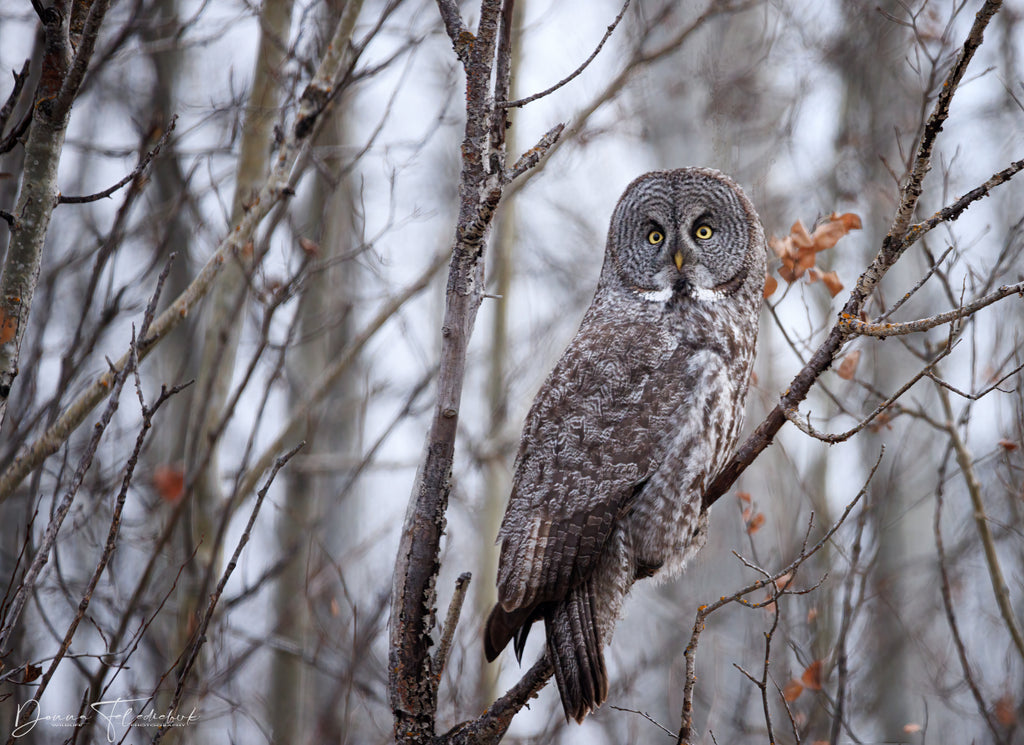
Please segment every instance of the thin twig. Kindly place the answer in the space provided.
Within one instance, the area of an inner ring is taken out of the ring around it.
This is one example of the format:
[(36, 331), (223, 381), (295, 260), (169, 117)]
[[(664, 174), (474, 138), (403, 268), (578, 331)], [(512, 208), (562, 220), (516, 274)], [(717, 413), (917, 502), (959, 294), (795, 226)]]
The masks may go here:
[(26, 60), (23, 64), (21, 71), (13, 73), (14, 80), (14, 84), (11, 91), (0, 110), (0, 134), (1, 136), (19, 100), (20, 96), (30, 72), (30, 61)]
[(856, 318), (842, 317), (838, 323), (839, 329), (845, 333), (883, 338), (922, 332), (950, 322), (957, 321), (974, 314), (981, 309), (1011, 295), (1021, 295), (1024, 291), (1024, 281), (1015, 284), (1002, 286), (992, 293), (953, 310), (915, 321), (896, 323), (867, 323)]
[(142, 157), (134, 169), (127, 175), (110, 187), (94, 194), (81, 196), (73, 196), (57, 195), (56, 204), (78, 204), (96, 201), (107, 198), (126, 185), (136, 179), (141, 178), (149, 165), (169, 139), (176, 126), (177, 115), (173, 115), (165, 131), (155, 146)]
[(795, 408), (784, 410), (786, 418), (804, 434), (827, 443), (832, 444), (843, 442), (861, 431), (892, 405), (920, 380), (925, 377), (931, 377), (934, 366), (952, 351), (953, 345), (949, 343), (936, 357), (888, 398), (883, 401), (870, 413), (849, 430), (839, 433), (828, 433), (819, 431), (810, 424), (810, 414), (805, 419), (800, 416), (800, 412)]
[[(52, 515), (33, 561), (28, 568), (14, 597), (6, 617), (7, 624), (0, 630), (0, 656), (6, 647), (29, 594), (33, 591), (40, 573), (48, 560), (63, 522), (72, 505), (95, 455), (100, 440), (119, 406), (119, 397), (125, 381), (138, 364), (137, 341), (134, 332), (127, 360), (122, 368), (114, 374), (108, 404), (96, 425), (75, 471), (70, 485), (59, 505)], [(142, 338), (148, 329), (157, 305), (170, 266), (169, 262), (158, 279), (157, 286), (146, 309), (138, 338)]]
[(1016, 619), (1007, 584), (1003, 573), (989, 525), (981, 492), (981, 486), (973, 467), (973, 459), (957, 429), (948, 392), (945, 388), (937, 385), (936, 389), (946, 418), (945, 428), (948, 435), (973, 506), (973, 516), (983, 548), (990, 579), (1000, 613), (1020, 657), (1024, 662), (1024, 637)]
[(1005, 743), (998, 728), (992, 718), (988, 707), (974, 678), (956, 619), (951, 594), (947, 563), (941, 529), (942, 485), (941, 479), (935, 491), (936, 503), (933, 525), (941, 579), (941, 595), (946, 616), (963, 674), (974, 698), (979, 712), (993, 736), (995, 743)]
[(567, 76), (550, 87), (536, 94), (513, 101), (499, 101), (494, 105), (499, 108), (517, 108), (547, 96), (556, 91), (580, 75), (591, 63), (597, 56), (624, 16), (632, 0), (625, 0), (624, 4), (613, 21), (607, 28), (604, 35), (589, 57), (575, 70)]
[(858, 566), (862, 549), (862, 539), (867, 520), (869, 509), (866, 505), (859, 516), (852, 546), (848, 573), (844, 586), (845, 591), (842, 608), (842, 616), (836, 643), (837, 688), (830, 732), (830, 745), (837, 745), (843, 722), (845, 696), (848, 677), (847, 637), (852, 627), (856, 609), (860, 606), (853, 603), (854, 585), (859, 571)]
[[(197, 660), (200, 651), (207, 639), (206, 633), (218, 602), (231, 575), (236, 567), (243, 548), (248, 542), (265, 497), (277, 474), (305, 444), (304, 440), (277, 459), (262, 488), (258, 491), (256, 500), (244, 530), (227, 565), (214, 591), (210, 596), (203, 616), (196, 629), (177, 683), (174, 694), (168, 706), (168, 711), (175, 711), (181, 700), (189, 675)], [(172, 728), (162, 725), (156, 732), (152, 740), (153, 745), (157, 745), (162, 738)]]
[[(847, 505), (842, 514), (813, 546), (808, 550), (806, 536), (798, 556), (788, 565), (769, 577), (759, 579), (728, 596), (724, 596), (712, 603), (698, 607), (690, 639), (683, 656), (686, 666), (680, 729), (677, 738), (677, 745), (687, 745), (693, 741), (693, 693), (696, 681), (695, 658), (700, 636), (705, 627), (707, 617), (716, 610), (732, 602), (738, 602), (747, 607), (764, 607), (776, 600), (770, 599), (762, 603), (749, 603), (743, 596), (774, 583), (787, 575), (794, 574), (801, 564), (820, 550), (846, 520), (853, 509), (862, 499), (879, 467), (885, 451), (883, 447), (857, 495)], [(763, 569), (757, 568), (763, 574), (768, 574)], [(786, 588), (792, 579), (788, 579)]]
[(445, 620), (439, 645), (433, 661), (434, 675), (439, 678), (447, 662), (455, 630), (457, 626), (465, 598), (471, 579), (471, 573), (465, 571), (457, 578), (454, 591)]
[(670, 730), (652, 717), (649, 713), (639, 710), (616, 706), (609, 704), (609, 708), (615, 710), (638, 715), (657, 727), (658, 728), (672, 738), (676, 738), (676, 733)]
[[(914, 296), (935, 273), (949, 254), (955, 249), (952, 245), (947, 247), (938, 259), (932, 262), (928, 270), (909, 291), (888, 309), (877, 317), (874, 322), (877, 324), (886, 320)], [(927, 244), (925, 244), (925, 249), (927, 252)]]

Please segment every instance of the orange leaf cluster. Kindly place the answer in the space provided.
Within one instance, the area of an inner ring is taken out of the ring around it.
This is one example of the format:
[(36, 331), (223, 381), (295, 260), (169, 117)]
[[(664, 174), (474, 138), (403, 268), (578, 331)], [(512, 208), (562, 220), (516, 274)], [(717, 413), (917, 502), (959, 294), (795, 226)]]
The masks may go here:
[[(843, 286), (836, 272), (822, 272), (816, 268), (816, 256), (820, 252), (834, 247), (839, 240), (851, 230), (861, 229), (861, 220), (856, 214), (850, 213), (838, 214), (832, 213), (829, 218), (817, 226), (810, 234), (801, 221), (795, 222), (791, 228), (790, 234), (782, 238), (771, 238), (768, 243), (782, 263), (777, 273), (789, 284), (806, 275), (809, 282), (822, 281), (833, 297), (841, 291)], [(777, 286), (777, 282), (769, 276), (765, 288), (765, 297), (770, 296)]]

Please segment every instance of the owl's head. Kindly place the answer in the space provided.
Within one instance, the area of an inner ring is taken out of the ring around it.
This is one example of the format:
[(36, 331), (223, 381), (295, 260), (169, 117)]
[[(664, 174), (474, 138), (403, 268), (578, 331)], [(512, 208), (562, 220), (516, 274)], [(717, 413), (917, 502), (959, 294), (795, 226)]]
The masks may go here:
[(716, 170), (697, 168), (684, 168), (675, 170), (650, 172), (634, 180), (627, 188), (615, 208), (610, 227), (601, 284), (605, 286), (615, 286), (644, 300), (663, 303), (684, 297), (707, 302), (715, 302), (739, 294), (760, 296), (764, 284), (765, 244), (764, 233), (755, 210), (738, 185)]

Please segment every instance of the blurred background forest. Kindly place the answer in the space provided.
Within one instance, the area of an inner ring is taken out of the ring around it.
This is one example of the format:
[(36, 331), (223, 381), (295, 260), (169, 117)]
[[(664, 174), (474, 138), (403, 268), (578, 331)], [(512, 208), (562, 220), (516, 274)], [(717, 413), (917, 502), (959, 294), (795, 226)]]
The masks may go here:
[[(394, 739), (387, 696), (389, 599), (401, 525), (434, 404), (446, 270), (457, 218), (465, 78), (434, 0), (49, 0), (5, 2), (0, 10), (0, 251), (4, 252), (4, 293), (29, 311), (20, 324), (0, 323), (3, 364), (17, 365), (0, 431), (0, 738), (19, 742), (385, 743)], [(760, 609), (732, 603), (709, 615), (696, 653), (696, 742), (1024, 742), (1024, 394), (1020, 295), (910, 337), (856, 337), (798, 414), (815, 432), (846, 432), (912, 380), (917, 382), (852, 437), (830, 445), (790, 424), (713, 509), (710, 542), (678, 582), (638, 584), (608, 651), (609, 703), (580, 726), (565, 724), (553, 684), (513, 721), (506, 742), (669, 742), (679, 728), (685, 650), (698, 607), (731, 595), (760, 576), (733, 553), (774, 573), (816, 541), (867, 488), (831, 541), (803, 563), (787, 595)], [(485, 255), (488, 296), (482, 302), (467, 362), (438, 592), (441, 616), (463, 571), (473, 575), (439, 691), (439, 732), (478, 715), (523, 674), (509, 653), (487, 665), (480, 630), (494, 597), (495, 544), (524, 413), (592, 297), (617, 196), (634, 177), (651, 169), (705, 164), (730, 174), (756, 204), (769, 236), (787, 236), (798, 219), (810, 230), (833, 213), (859, 216), (860, 224), (798, 277), (774, 255), (769, 271), (780, 286), (766, 299), (748, 432), (777, 401), (833, 323), (856, 278), (876, 255), (899, 203), (902, 180), (943, 80), (975, 19), (981, 1), (633, 0), (599, 54), (578, 78), (509, 114), (509, 164), (559, 122), (567, 126), (544, 158), (505, 189)], [(1006, 2), (988, 27), (937, 142), (915, 219), (924, 219), (1024, 156), (1024, 2)], [(912, 321), (954, 308), (1024, 279), (1024, 183), (1004, 183), (956, 220), (936, 227), (891, 270), (866, 311), (872, 320), (920, 283), (889, 321)], [(624, 7), (618, 1), (516, 0), (511, 99), (542, 91), (578, 68)], [(330, 93), (306, 138), (302, 91), (325, 71)], [(27, 293), (7, 292), (34, 246), (42, 267)], [(176, 713), (172, 727), (120, 717), (133, 710)], [(534, 633), (524, 664), (540, 655), (543, 634)], [(459, 3), (467, 25), (476, 28), (475, 3)]]

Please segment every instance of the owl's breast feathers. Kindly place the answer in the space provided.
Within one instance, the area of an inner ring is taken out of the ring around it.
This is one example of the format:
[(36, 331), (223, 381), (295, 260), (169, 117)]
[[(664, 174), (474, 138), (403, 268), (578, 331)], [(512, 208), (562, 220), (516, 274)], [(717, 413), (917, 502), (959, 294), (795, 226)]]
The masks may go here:
[[(629, 511), (636, 496), (664, 459), (677, 437), (679, 414), (704, 371), (692, 364), (698, 359), (729, 355), (731, 344), (707, 344), (710, 329), (700, 329), (701, 340), (667, 322), (660, 312), (640, 316), (601, 308), (599, 303), (592, 307), (572, 343), (552, 372), (529, 412), (518, 454), (511, 496), (499, 536), (502, 544), (498, 584), (499, 605), (517, 626), (539, 617), (538, 606), (564, 597), (569, 590), (590, 575), (618, 520)], [(509, 639), (488, 640), (488, 656), (496, 655)]]

